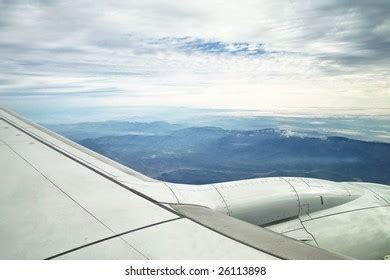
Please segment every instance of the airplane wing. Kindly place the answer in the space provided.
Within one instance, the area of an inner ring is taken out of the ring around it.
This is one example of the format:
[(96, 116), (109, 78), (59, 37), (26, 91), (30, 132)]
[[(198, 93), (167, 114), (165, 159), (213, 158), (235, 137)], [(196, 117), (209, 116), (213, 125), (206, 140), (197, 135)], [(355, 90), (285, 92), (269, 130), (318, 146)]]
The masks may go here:
[(74, 143), (5, 109), (0, 110), (0, 259), (343, 259), (344, 257), (228, 216), (201, 206), (180, 204), (168, 184), (156, 181)]

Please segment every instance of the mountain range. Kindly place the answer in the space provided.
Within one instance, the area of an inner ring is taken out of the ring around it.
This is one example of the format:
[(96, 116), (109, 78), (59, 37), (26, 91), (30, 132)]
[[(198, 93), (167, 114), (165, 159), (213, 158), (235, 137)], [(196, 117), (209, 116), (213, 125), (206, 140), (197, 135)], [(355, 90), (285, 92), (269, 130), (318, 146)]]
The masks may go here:
[(390, 184), (390, 144), (384, 143), (355, 140), (344, 137), (335, 137), (316, 134), (309, 134), (287, 130), (276, 129), (240, 130), (232, 130), (215, 127), (186, 127), (182, 124), (172, 124), (164, 122), (139, 123), (123, 122), (100, 122), (49, 126), (49, 128), (91, 149), (155, 179), (178, 183), (203, 184), (260, 177), (283, 176), (298, 176), (318, 178), (339, 181), (363, 181)]

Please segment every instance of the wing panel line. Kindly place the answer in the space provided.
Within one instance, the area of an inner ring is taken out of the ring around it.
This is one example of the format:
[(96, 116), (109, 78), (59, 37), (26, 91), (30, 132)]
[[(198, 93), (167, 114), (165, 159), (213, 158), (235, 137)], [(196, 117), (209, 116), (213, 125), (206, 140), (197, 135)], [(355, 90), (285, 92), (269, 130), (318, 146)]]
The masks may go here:
[(39, 174), (49, 182), (56, 188), (75, 203), (81, 208), (94, 218), (94, 219), (100, 223), (109, 230), (113, 233), (115, 233), (114, 231), (105, 224), (98, 218), (92, 213), (77, 201), (73, 198), (67, 193), (59, 186), (51, 180), (40, 171), (26, 159), (13, 149), (9, 144), (5, 143), (5, 145), (24, 161), (29, 165)]
[(390, 207), (390, 205), (381, 205), (377, 206), (373, 206), (356, 209), (353, 209), (340, 212), (336, 213), (329, 214), (312, 218), (310, 220), (302, 221), (302, 224), (305, 223), (315, 220), (324, 218), (334, 216), (341, 215), (347, 213), (360, 211), (370, 209), (381, 208)]
[[(123, 235), (141, 230), (151, 227), (155, 226), (174, 221), (181, 219), (183, 219), (183, 217), (179, 217), (171, 219), (162, 221), (151, 224), (135, 229), (134, 229), (117, 234), (101, 239), (97, 240), (81, 246), (65, 251), (61, 253), (45, 258), (45, 260), (50, 260), (75, 251), (103, 242), (117, 237), (121, 237)], [(142, 253), (137, 250), (137, 252), (141, 253), (144, 256)], [(133, 249), (135, 248), (131, 246)]]
[(386, 200), (386, 199), (376, 192), (368, 187), (369, 186), (364, 186), (364, 185), (357, 182), (352, 183), (360, 186), (364, 188), (378, 196), (384, 201), (389, 204), (390, 204), (390, 202)]
[(94, 172), (108, 180), (133, 193), (158, 206), (163, 209), (172, 213), (180, 217), (184, 217), (176, 211), (162, 204), (150, 197), (140, 192), (133, 189), (111, 177), (101, 171), (97, 170), (93, 167), (69, 154), (62, 150), (48, 143), (43, 139), (33, 133), (22, 128), (18, 126), (11, 121), (3, 117), (0, 118), (17, 129), (28, 135), (43, 144), (47, 146), (61, 154), (66, 157), (72, 160)]

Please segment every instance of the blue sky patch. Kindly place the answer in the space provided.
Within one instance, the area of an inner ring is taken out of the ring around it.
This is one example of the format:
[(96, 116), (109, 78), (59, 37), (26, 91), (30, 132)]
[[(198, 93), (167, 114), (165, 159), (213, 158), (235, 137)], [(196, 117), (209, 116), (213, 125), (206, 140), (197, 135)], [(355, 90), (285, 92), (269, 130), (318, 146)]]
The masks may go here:
[(227, 54), (232, 55), (255, 56), (262, 55), (266, 53), (264, 49), (262, 44), (254, 43), (238, 42), (234, 43), (230, 43), (219, 41), (214, 41), (191, 37), (166, 37), (154, 42), (158, 44), (163, 44), (169, 47), (172, 47), (179, 50), (187, 52), (200, 52), (214, 54)]

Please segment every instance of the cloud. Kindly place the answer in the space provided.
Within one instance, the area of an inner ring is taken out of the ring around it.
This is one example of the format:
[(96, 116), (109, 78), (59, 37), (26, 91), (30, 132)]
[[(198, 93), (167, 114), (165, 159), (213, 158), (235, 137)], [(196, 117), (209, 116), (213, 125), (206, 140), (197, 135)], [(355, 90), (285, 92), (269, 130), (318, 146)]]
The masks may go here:
[(74, 99), (78, 97), (94, 97), (93, 102), (115, 105), (168, 105), (205, 107), (280, 108), (298, 107), (373, 108), (390, 106), (390, 19), (390, 3), (386, 1), (356, 1), (338, 0), (298, 1), (206, 1), (144, 1), (0, 1), (0, 98), (24, 98), (28, 96), (41, 98), (58, 94)]

